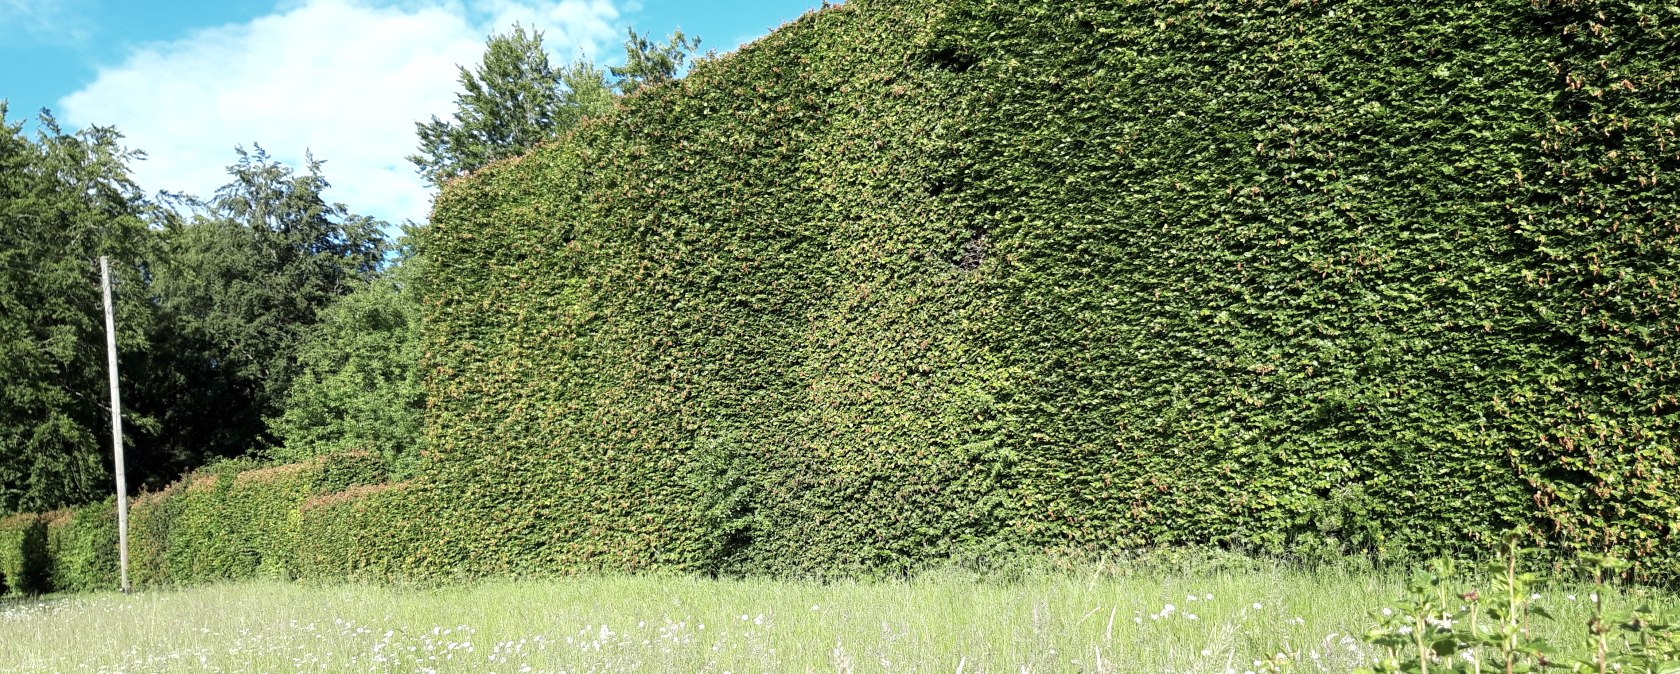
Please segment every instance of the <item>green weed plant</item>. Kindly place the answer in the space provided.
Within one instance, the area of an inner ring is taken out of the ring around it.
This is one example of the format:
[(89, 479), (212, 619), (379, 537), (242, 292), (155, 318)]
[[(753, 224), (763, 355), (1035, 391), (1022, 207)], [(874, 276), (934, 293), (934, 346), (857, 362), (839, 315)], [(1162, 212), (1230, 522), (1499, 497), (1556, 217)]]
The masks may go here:
[(1661, 674), (1680, 672), (1680, 626), (1671, 608), (1655, 604), (1643, 589), (1635, 588), (1632, 605), (1614, 609), (1610, 604), (1610, 582), (1627, 571), (1628, 563), (1611, 555), (1585, 552), (1578, 561), (1593, 578), (1590, 618), (1575, 631), (1561, 631), (1577, 638), (1552, 642), (1536, 635), (1535, 621), (1556, 621), (1553, 615), (1534, 601), (1550, 580), (1544, 573), (1519, 570), (1521, 558), (1534, 550), (1522, 547), (1524, 532), (1514, 530), (1505, 534), (1498, 544), (1499, 557), (1483, 566), (1477, 582), (1461, 574), (1451, 560), (1439, 560), (1412, 575), (1402, 598), (1372, 613), (1379, 623), (1365, 634), (1365, 640), (1382, 651), (1374, 667), (1355, 670), (1361, 674), (1390, 673), (1423, 674), (1563, 671), (1584, 673)]

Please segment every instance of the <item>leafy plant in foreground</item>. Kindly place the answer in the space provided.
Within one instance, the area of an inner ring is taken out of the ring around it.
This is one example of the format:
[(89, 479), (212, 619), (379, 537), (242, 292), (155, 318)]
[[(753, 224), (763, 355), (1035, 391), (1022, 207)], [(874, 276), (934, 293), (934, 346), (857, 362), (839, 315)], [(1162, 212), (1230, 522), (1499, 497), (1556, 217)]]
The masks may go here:
[(1484, 567), (1488, 592), (1472, 587), (1457, 592), (1460, 577), (1451, 561), (1438, 561), (1411, 577), (1404, 597), (1373, 613), (1379, 624), (1367, 632), (1364, 639), (1382, 650), (1376, 666), (1358, 672), (1399, 672), (1425, 674), (1431, 672), (1512, 673), (1545, 671), (1649, 673), (1680, 672), (1680, 637), (1673, 616), (1646, 601), (1629, 610), (1614, 611), (1607, 608), (1607, 578), (1626, 570), (1627, 563), (1609, 555), (1582, 554), (1581, 561), (1594, 575), (1593, 612), (1580, 642), (1553, 644), (1534, 635), (1534, 621), (1556, 619), (1534, 600), (1540, 596), (1534, 591), (1548, 581), (1542, 574), (1519, 570), (1519, 558), (1530, 551), (1521, 547), (1522, 530), (1506, 532), (1498, 545), (1499, 557)]

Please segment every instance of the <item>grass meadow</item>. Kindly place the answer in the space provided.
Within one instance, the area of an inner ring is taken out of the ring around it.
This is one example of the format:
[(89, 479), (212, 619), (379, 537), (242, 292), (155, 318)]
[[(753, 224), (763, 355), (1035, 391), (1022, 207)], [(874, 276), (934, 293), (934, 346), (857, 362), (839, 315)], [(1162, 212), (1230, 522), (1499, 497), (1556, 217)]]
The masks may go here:
[[(546, 580), (501, 580), (437, 587), (394, 587), (245, 582), (123, 595), (106, 593), (0, 600), (0, 672), (987, 672), (1153, 672), (1204, 673), (1264, 671), (1264, 660), (1284, 653), (1290, 672), (1344, 672), (1371, 661), (1373, 653), (1359, 637), (1373, 622), (1370, 612), (1397, 597), (1404, 583), (1398, 573), (1364, 570), (1305, 570), (1253, 561), (1174, 570), (1096, 564), (1082, 570), (1034, 571), (1003, 578), (955, 572), (927, 573), (909, 580), (828, 582), (638, 576), (591, 576)], [(1557, 616), (1556, 624), (1576, 629), (1590, 614), (1585, 589), (1561, 587), (1540, 592), (1535, 602)]]

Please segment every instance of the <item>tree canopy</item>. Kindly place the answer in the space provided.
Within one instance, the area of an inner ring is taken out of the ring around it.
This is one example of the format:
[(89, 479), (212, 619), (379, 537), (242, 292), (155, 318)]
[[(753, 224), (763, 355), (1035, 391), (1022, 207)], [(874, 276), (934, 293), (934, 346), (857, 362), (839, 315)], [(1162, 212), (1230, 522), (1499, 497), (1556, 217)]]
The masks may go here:
[(416, 123), (420, 144), (419, 152), (409, 157), (422, 177), (432, 184), (473, 170), (497, 160), (520, 154), (542, 140), (569, 129), (589, 116), (605, 114), (612, 107), (612, 92), (603, 72), (583, 59), (556, 69), (550, 62), (542, 43), (543, 33), (515, 24), (511, 31), (489, 37), (482, 63), (470, 70), (460, 65), (458, 79), (463, 91), (457, 94), (457, 110), (450, 121), (433, 116), (429, 122)]
[[(154, 242), (144, 217), (149, 205), (128, 174), (127, 163), (139, 155), (120, 146), (121, 135), (109, 127), (92, 127), (71, 133), (63, 130), (49, 113), (42, 113), (34, 139), (23, 133), (21, 122), (6, 121), (6, 106), (0, 102), (0, 510), (53, 508), (85, 500), (108, 489), (109, 461), (108, 405), (103, 393), (107, 374), (98, 264), (99, 255), (111, 255), (119, 288), (142, 287), (146, 270), (141, 264)], [(127, 356), (144, 347), (144, 330), (151, 320), (143, 294), (118, 293), (118, 344)]]
[(294, 461), (332, 453), (358, 450), (378, 453), (387, 465), (400, 470), (418, 456), (423, 401), (417, 365), (420, 350), (418, 285), (424, 277), (423, 260), (410, 252), (378, 280), (330, 304), (320, 314), (321, 320), (302, 337), (297, 350), (298, 372), (285, 398), (282, 413), (268, 422), (279, 443), (270, 454), (280, 460)]
[(178, 394), (158, 401), (168, 434), (159, 440), (184, 444), (171, 453), (182, 455), (232, 456), (267, 447), (272, 441), (263, 419), (281, 414), (280, 404), (298, 370), (297, 345), (332, 301), (365, 287), (377, 275), (386, 246), (379, 221), (352, 213), (342, 204), (328, 203), (322, 193), (330, 186), (321, 171), (322, 162), (310, 158), (303, 172), (296, 172), (258, 147), (253, 151), (237, 150), (238, 161), (227, 169), (232, 180), (210, 200), (192, 203), (190, 214), (171, 223), (165, 234), (167, 253), (160, 262), (155, 287), (160, 310), (168, 317), (167, 329), (155, 338), (169, 344), (166, 363), (158, 363), (151, 369), (176, 376), (171, 388)]
[(604, 115), (613, 109), (615, 92), (626, 94), (680, 77), (701, 42), (677, 30), (662, 45), (630, 28), (624, 45), (626, 65), (609, 67), (605, 72), (583, 57), (559, 67), (552, 66), (544, 48), (543, 33), (515, 24), (509, 32), (488, 37), (483, 61), (475, 68), (458, 67), (461, 92), (456, 96), (457, 110), (449, 121), (436, 117), (416, 124), (420, 145), (417, 153), (408, 157), (423, 178), (434, 186), (451, 177), (465, 174), (498, 160), (522, 154), (544, 140), (562, 134), (587, 118)]
[(623, 94), (630, 94), (644, 87), (671, 81), (678, 78), (699, 47), (700, 38), (687, 36), (678, 28), (664, 44), (659, 44), (636, 32), (633, 27), (628, 29), (628, 37), (624, 45), (626, 53), (626, 65), (608, 68), (612, 75), (618, 78), (617, 87)]

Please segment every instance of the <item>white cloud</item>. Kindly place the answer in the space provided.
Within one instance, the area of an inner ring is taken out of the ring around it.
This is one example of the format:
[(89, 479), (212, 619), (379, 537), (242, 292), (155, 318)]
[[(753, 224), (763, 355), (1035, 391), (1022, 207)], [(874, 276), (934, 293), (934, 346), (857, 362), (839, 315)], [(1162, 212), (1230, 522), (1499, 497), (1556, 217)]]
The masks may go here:
[(414, 121), (453, 114), (457, 64), (472, 66), (481, 60), (486, 35), (503, 31), (515, 21), (544, 31), (551, 57), (566, 60), (581, 52), (594, 57), (616, 42), (619, 9), (609, 0), (470, 0), (437, 0), (374, 4), (360, 0), (304, 0), (250, 22), (199, 31), (181, 40), (145, 46), (117, 66), (101, 70), (93, 83), (60, 101), (61, 118), (73, 125), (110, 124), (125, 134), (127, 145), (146, 151), (148, 159), (133, 166), (137, 181), (148, 190), (184, 191), (206, 197), (228, 180), (224, 168), (234, 160), (234, 146), (260, 144), (270, 155), (295, 167), (301, 166), (307, 149), (326, 162), (323, 173), (333, 186), (328, 198), (348, 204), (351, 210), (397, 223), (406, 218), (423, 221), (429, 209), (429, 193), (404, 157), (415, 151)]

